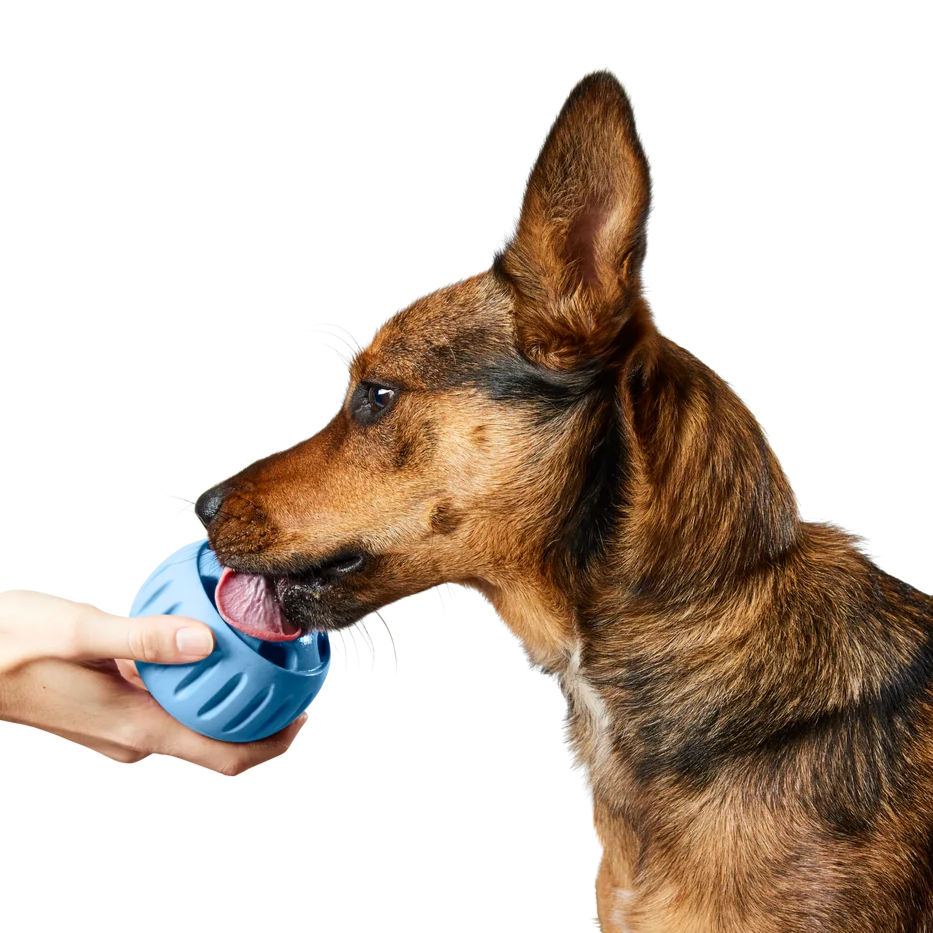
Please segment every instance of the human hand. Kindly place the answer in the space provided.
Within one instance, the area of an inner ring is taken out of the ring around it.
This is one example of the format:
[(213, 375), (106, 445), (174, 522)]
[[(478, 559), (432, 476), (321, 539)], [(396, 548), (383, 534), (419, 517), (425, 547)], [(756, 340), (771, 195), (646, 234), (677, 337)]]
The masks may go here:
[(0, 719), (40, 728), (90, 748), (120, 762), (133, 763), (155, 753), (175, 756), (232, 776), (285, 752), (307, 719), (306, 713), (279, 733), (261, 741), (241, 744), (225, 743), (204, 737), (175, 721), (149, 695), (138, 676), (134, 662), (187, 663), (207, 657), (214, 645), (210, 627), (186, 617), (158, 616), (129, 619), (104, 613), (92, 606), (30, 591), (0, 592)]

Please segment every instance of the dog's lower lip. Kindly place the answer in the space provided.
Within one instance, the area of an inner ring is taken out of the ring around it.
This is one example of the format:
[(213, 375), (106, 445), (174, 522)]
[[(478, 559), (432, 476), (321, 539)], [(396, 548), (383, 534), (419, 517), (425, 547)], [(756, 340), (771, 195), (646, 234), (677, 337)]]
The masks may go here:
[(319, 565), (302, 572), (281, 575), (270, 578), (271, 588), (275, 599), (287, 619), (305, 631), (308, 623), (300, 618), (300, 609), (296, 606), (296, 602), (309, 602), (318, 603), (332, 587), (339, 586), (344, 578), (352, 574), (365, 563), (365, 558), (358, 556), (353, 558), (342, 558), (338, 561), (330, 562), (326, 565)]
[(293, 625), (301, 630), (302, 637), (312, 632), (331, 632), (352, 626), (371, 610), (350, 595), (345, 599), (340, 595), (332, 595), (325, 589), (317, 591), (307, 586), (295, 584), (283, 591), (281, 604), (283, 615)]

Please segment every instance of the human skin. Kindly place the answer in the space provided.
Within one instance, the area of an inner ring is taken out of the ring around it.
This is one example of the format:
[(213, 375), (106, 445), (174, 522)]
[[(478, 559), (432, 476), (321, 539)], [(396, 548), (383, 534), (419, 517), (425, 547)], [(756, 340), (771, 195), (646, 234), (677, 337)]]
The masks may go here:
[(0, 592), (0, 720), (32, 726), (76, 742), (121, 763), (135, 763), (155, 753), (174, 756), (226, 775), (235, 775), (286, 752), (307, 718), (306, 714), (277, 734), (256, 742), (239, 744), (219, 742), (197, 734), (170, 717), (147, 692), (136, 671), (135, 662), (188, 663), (206, 657), (214, 647), (210, 627), (189, 617), (155, 616), (130, 619), (108, 614), (90, 605), (31, 591)]

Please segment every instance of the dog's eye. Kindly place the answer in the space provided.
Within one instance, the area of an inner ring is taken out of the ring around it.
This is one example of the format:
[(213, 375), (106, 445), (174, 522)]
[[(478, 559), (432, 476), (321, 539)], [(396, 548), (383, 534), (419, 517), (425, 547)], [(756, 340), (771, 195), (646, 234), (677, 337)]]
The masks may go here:
[(395, 391), (386, 387), (375, 385), (370, 385), (367, 394), (367, 401), (373, 413), (379, 412), (386, 408), (391, 402), (395, 396)]
[(356, 388), (351, 403), (351, 410), (356, 420), (362, 424), (370, 424), (382, 415), (392, 403), (397, 395), (397, 390), (373, 383), (361, 383)]

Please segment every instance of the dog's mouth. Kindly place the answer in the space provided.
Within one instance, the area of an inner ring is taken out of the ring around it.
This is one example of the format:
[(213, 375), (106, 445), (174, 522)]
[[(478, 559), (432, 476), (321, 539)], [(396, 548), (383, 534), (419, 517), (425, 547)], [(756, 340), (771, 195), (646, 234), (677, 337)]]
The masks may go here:
[[(227, 623), (245, 634), (267, 641), (279, 642), (295, 640), (310, 629), (311, 616), (317, 616), (312, 607), (336, 581), (360, 570), (366, 562), (365, 556), (357, 553), (341, 553), (335, 557), (303, 573), (277, 576), (235, 570), (230, 567), (224, 567), (215, 591), (215, 600), (218, 612)], [(328, 628), (333, 626), (320, 624), (313, 627)]]

